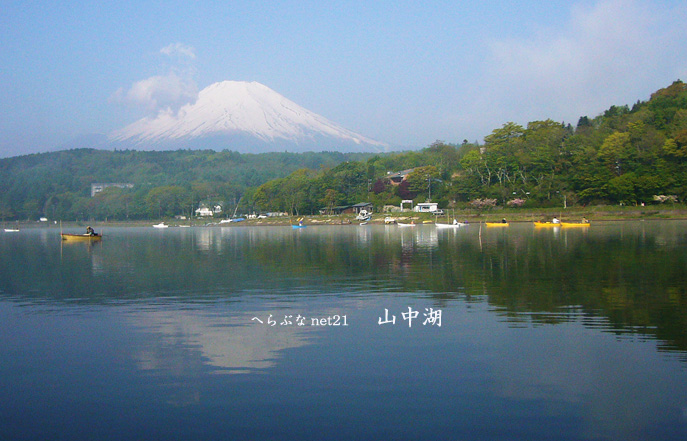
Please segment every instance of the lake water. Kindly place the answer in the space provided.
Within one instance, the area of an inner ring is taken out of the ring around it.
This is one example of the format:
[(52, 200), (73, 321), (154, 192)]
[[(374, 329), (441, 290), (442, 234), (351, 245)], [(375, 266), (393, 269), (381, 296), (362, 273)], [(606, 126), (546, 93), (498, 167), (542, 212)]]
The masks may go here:
[(298, 230), (282, 227), (175, 228), (109, 228), (101, 244), (61, 243), (58, 229), (32, 229), (0, 234), (0, 440), (323, 440), (443, 439), (462, 440), (683, 440), (687, 438), (687, 221), (600, 222), (587, 229), (536, 229), (529, 223), (494, 229), (475, 225), (448, 231), (425, 225), (409, 228), (393, 226), (313, 226)]

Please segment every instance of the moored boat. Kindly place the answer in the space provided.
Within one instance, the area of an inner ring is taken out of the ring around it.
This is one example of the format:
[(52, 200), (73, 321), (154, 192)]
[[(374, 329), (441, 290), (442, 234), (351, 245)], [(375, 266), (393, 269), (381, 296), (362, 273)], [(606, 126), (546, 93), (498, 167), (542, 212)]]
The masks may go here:
[(16, 226), (17, 227), (4, 227), (4, 232), (18, 232), (20, 231), (18, 222)]
[(364, 209), (360, 211), (356, 217), (356, 220), (364, 222), (370, 221), (371, 219), (371, 213)]
[(61, 237), (63, 241), (86, 241), (90, 242), (102, 240), (102, 235), (98, 234), (75, 234), (61, 233)]
[(561, 225), (560, 223), (546, 222), (535, 221), (534, 224), (535, 227), (542, 227), (547, 228), (556, 227), (560, 227)]
[(567, 227), (580, 228), (585, 228), (590, 226), (590, 223), (588, 222), (573, 223), (565, 222), (561, 222), (561, 225), (564, 227), (569, 228)]
[(499, 222), (486, 222), (486, 226), (489, 227), (508, 227), (509, 225), (509, 223)]
[(163, 221), (162, 223), (153, 225), (154, 228), (167, 228), (170, 226), (166, 225)]
[(458, 228), (463, 227), (469, 225), (466, 223), (462, 223), (458, 222), (460, 223), (447, 224), (439, 223), (435, 223), (436, 228), (441, 229)]

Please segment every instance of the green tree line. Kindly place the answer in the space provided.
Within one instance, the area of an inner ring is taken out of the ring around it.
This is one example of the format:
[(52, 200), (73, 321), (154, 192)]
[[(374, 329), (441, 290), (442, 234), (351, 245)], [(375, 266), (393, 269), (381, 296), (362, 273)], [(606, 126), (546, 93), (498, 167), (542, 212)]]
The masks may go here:
[[(375, 206), (398, 205), (405, 199), (424, 202), (430, 199), (444, 208), (464, 207), (486, 200), (506, 206), (538, 207), (587, 204), (634, 204), (670, 201), (684, 201), (687, 197), (687, 85), (677, 80), (670, 86), (655, 92), (647, 102), (638, 101), (634, 106), (613, 106), (596, 118), (580, 117), (576, 126), (549, 120), (529, 122), (526, 127), (510, 121), (484, 138), (484, 144), (474, 143), (449, 144), (439, 141), (420, 151), (373, 156), (365, 161), (344, 163), (319, 172), (299, 170), (288, 176), (262, 184), (254, 191), (254, 204), (262, 210), (275, 209), (311, 214), (322, 208), (371, 201)], [(403, 170), (409, 171), (401, 185), (391, 185), (388, 175)]]
[[(218, 204), (232, 210), (247, 192), (265, 182), (285, 176), (296, 170), (330, 168), (344, 161), (362, 160), (369, 156), (364, 154), (345, 154), (337, 152), (240, 154), (232, 151), (197, 150), (153, 151), (76, 149), (0, 159), (0, 217), (4, 220), (35, 220), (40, 217), (69, 220), (108, 219), (117, 220), (155, 219), (178, 215), (187, 215), (201, 204), (213, 205)], [(134, 184), (131, 188), (108, 187), (91, 198), (91, 186), (95, 183), (119, 183)]]

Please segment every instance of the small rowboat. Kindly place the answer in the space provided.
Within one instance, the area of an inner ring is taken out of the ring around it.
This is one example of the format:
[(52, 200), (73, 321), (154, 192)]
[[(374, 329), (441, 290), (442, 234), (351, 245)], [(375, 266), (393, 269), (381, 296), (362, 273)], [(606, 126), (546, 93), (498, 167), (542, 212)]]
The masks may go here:
[(162, 223), (153, 225), (154, 228), (167, 228), (170, 226), (166, 225), (163, 221)]
[(98, 234), (90, 235), (92, 234), (73, 234), (61, 233), (61, 237), (63, 241), (82, 241), (80, 242), (89, 241), (87, 242), (102, 241), (102, 235)]
[(413, 223), (408, 223), (410, 224), (404, 223), (397, 223), (397, 226), (400, 227), (414, 227), (417, 226)]
[(465, 223), (445, 224), (439, 223), (437, 223), (435, 224), (436, 228), (441, 229), (458, 228), (463, 227), (468, 225), (469, 224)]
[(559, 227), (562, 225), (560, 223), (544, 222), (535, 221), (534, 224), (535, 227), (542, 227), (546, 228)]
[(486, 222), (486, 226), (489, 227), (508, 227), (509, 225), (509, 223), (497, 222)]
[(585, 228), (590, 226), (590, 223), (586, 222), (587, 223), (575, 223), (561, 222), (561, 225), (564, 227), (569, 228), (567, 227), (580, 228)]
[(305, 228), (308, 226), (306, 225), (298, 225), (292, 224), (292, 229), (298, 229)]

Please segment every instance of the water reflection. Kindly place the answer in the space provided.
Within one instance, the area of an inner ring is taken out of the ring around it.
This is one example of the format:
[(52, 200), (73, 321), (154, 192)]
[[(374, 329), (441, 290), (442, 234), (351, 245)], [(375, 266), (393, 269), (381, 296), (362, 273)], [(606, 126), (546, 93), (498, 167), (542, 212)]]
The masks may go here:
[(595, 224), (589, 229), (535, 229), (529, 224), (515, 224), (507, 229), (480, 229), (478, 224), (452, 231), (439, 231), (429, 224), (408, 228), (369, 226), (313, 227), (299, 232), (277, 227), (255, 227), (170, 229), (159, 232), (149, 229), (111, 229), (103, 243), (62, 246), (57, 230), (30, 230), (20, 236), (3, 236), (0, 288), (8, 295), (41, 301), (67, 299), (84, 303), (135, 301), (141, 298), (175, 298), (181, 303), (259, 295), (283, 300), (291, 296), (322, 296), (341, 290), (356, 295), (379, 295), (390, 292), (414, 292), (440, 300), (481, 298), (499, 311), (504, 320), (514, 323), (563, 323), (568, 307), (576, 306), (576, 314), (604, 318), (616, 332), (645, 333), (662, 340), (666, 348), (687, 349), (685, 332), (687, 261), (683, 223), (624, 223)]
[[(684, 439), (686, 430), (687, 276), (687, 222), (595, 224), (587, 230), (535, 229), (526, 223), (499, 230), (480, 230), (478, 225), (443, 232), (425, 225), (409, 228), (374, 226), (313, 227), (300, 231), (276, 227), (256, 228), (112, 229), (99, 246), (62, 246), (57, 231), (38, 230), (0, 239), (0, 347), (0, 388), (19, 400), (0, 400), (1, 439), (50, 439), (46, 421), (64, 420), (69, 439), (103, 439), (102, 433), (118, 439), (137, 439), (155, 421), (161, 438), (198, 439), (197, 427), (213, 428), (216, 440), (240, 433), (245, 439), (263, 439), (268, 431), (280, 439), (318, 439), (329, 429), (346, 439), (446, 438), (475, 439), (546, 439), (561, 432), (568, 439)], [(281, 326), (283, 317), (298, 314), (310, 317), (348, 315), (348, 328)], [(442, 327), (407, 326), (399, 314), (411, 307), (422, 312), (426, 306), (443, 310)], [(385, 308), (398, 316), (397, 325), (378, 325)], [(112, 421), (109, 432), (94, 431), (94, 421)], [(121, 433), (138, 420), (141, 433)], [(418, 415), (411, 420), (397, 415)]]
[[(555, 415), (570, 415), (570, 407), (575, 408), (581, 417), (580, 438), (639, 440), (652, 438), (649, 432), (653, 426), (674, 420), (670, 414), (686, 405), (684, 399), (674, 393), (674, 385), (656, 365), (665, 361), (652, 352), (652, 345), (633, 342), (633, 350), (640, 350), (644, 355), (630, 367), (624, 365), (629, 347), (625, 345), (615, 345), (611, 334), (594, 341), (582, 340), (577, 327), (572, 325), (528, 331), (519, 336), (515, 334), (500, 343), (499, 353), (507, 359), (509, 363), (493, 363), (490, 377), (493, 382), (490, 386), (491, 393), (504, 399), (526, 402), (544, 402), (551, 403), (546, 412)], [(540, 361), (540, 353), (546, 353), (546, 361)], [(678, 417), (678, 427), (687, 421)], [(541, 337), (531, 341), (533, 332)], [(524, 342), (514, 339), (525, 338)]]
[(213, 231), (207, 228), (200, 228), (195, 231), (196, 246), (198, 250), (205, 251), (209, 251), (213, 243), (212, 239), (216, 236), (213, 233)]
[[(272, 326), (252, 320), (254, 316), (266, 322), (267, 315), (258, 313), (246, 313), (239, 318), (209, 315), (203, 310), (163, 310), (159, 311), (136, 311), (128, 316), (130, 323), (146, 333), (146, 340), (150, 342), (135, 355), (140, 369), (150, 371), (174, 371), (186, 368), (189, 359), (213, 368), (215, 373), (224, 373), (243, 374), (274, 367), (283, 350), (305, 346), (308, 342), (308, 334), (301, 328), (290, 326)], [(178, 353), (177, 357), (170, 357), (170, 353)]]
[(402, 230), (404, 240), (409, 238), (412, 245), (408, 245), (413, 248), (422, 248), (430, 250), (438, 247), (438, 233), (436, 228), (432, 225), (420, 225), (409, 230)]

